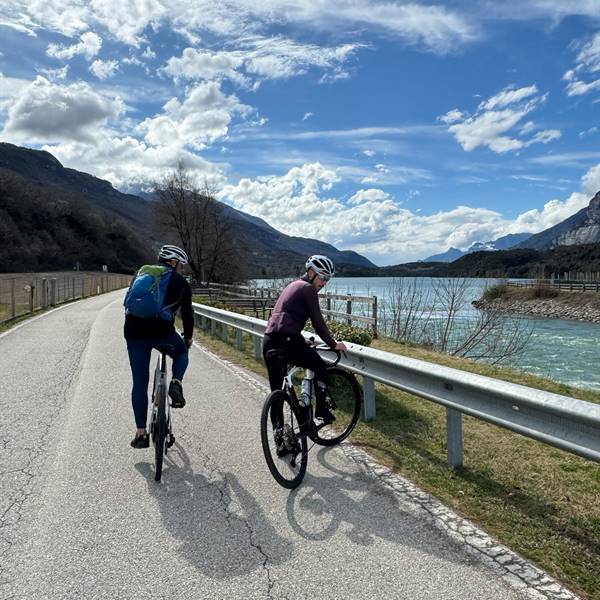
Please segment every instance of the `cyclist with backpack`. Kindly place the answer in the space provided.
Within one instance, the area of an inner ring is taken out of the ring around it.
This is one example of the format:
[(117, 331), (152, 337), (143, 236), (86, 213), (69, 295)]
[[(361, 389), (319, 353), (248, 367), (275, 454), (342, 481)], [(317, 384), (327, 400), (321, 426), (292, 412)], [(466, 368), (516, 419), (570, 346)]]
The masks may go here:
[(284, 367), (274, 350), (284, 350), (285, 362), (313, 370), (317, 384), (315, 389), (316, 401), (315, 417), (327, 424), (332, 422), (336, 419), (325, 404), (326, 385), (328, 377), (325, 363), (316, 350), (306, 343), (301, 333), (309, 319), (320, 338), (332, 348), (343, 352), (348, 350), (343, 342), (337, 342), (332, 336), (324, 320), (319, 306), (318, 293), (334, 275), (334, 264), (328, 257), (321, 255), (313, 255), (307, 259), (305, 276), (290, 283), (279, 296), (267, 325), (263, 342), (263, 354), (268, 372), (271, 391), (281, 389), (285, 374)]
[[(188, 350), (191, 346), (194, 322), (191, 287), (181, 273), (188, 260), (186, 253), (179, 246), (163, 245), (158, 254), (158, 265), (145, 265), (139, 269), (125, 297), (125, 315), (124, 336), (126, 340), (133, 381), (132, 402), (137, 431), (130, 445), (135, 448), (149, 448), (149, 438), (146, 428), (150, 358), (153, 348), (164, 350), (172, 359), (172, 377), (169, 387), (172, 408), (182, 408), (185, 404), (182, 386), (182, 380), (188, 365)], [(176, 332), (174, 324), (175, 314), (180, 309), (183, 325), (183, 338)]]

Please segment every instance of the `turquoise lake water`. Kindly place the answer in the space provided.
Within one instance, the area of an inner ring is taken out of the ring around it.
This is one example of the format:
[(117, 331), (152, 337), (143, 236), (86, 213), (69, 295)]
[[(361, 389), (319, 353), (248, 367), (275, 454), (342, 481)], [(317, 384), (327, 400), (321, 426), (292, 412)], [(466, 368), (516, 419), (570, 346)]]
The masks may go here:
[[(550, 319), (519, 317), (531, 335), (524, 351), (510, 361), (510, 366), (521, 369), (527, 372), (579, 387), (600, 390), (600, 325), (596, 324), (574, 321)], [(381, 321), (383, 321), (382, 314), (389, 302), (394, 279), (385, 277), (369, 278), (349, 278), (339, 277), (332, 280), (326, 287), (324, 291), (343, 294), (377, 296)], [(394, 281), (406, 290), (417, 289), (434, 318), (443, 319), (442, 308), (436, 300), (433, 290), (440, 281), (428, 278), (398, 278)], [(496, 280), (468, 279), (465, 283), (465, 303), (458, 316), (462, 320), (475, 319), (477, 311), (469, 304), (473, 300), (480, 298), (486, 286), (494, 284)], [(261, 286), (269, 284), (264, 280), (258, 280), (257, 284)]]

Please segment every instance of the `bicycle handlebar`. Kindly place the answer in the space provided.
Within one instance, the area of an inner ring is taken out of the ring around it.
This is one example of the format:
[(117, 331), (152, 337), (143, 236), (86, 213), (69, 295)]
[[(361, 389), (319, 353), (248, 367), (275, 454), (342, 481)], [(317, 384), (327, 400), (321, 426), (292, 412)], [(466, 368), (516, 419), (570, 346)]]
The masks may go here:
[(341, 358), (341, 352), (334, 348), (332, 348), (326, 344), (316, 344), (314, 339), (316, 338), (312, 337), (305, 341), (319, 352), (331, 352), (336, 354), (336, 360), (328, 366), (334, 366), (338, 364)]

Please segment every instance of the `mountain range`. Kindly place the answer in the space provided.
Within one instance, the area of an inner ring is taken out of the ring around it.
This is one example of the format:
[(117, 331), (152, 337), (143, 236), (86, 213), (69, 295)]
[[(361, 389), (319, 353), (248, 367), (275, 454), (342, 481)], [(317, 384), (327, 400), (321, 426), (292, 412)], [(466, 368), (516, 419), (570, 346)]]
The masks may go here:
[(519, 244), (523, 243), (533, 235), (529, 233), (519, 233), (517, 234), (509, 234), (492, 241), (482, 242), (475, 242), (464, 251), (453, 247), (449, 248), (446, 252), (430, 256), (424, 259), (423, 262), (452, 262), (465, 255), (476, 252), (485, 251), (506, 250)]
[[(16, 262), (24, 253), (16, 245), (22, 242), (23, 248), (36, 247), (44, 258), (57, 261), (56, 268), (70, 264), (83, 246), (94, 259), (86, 268), (100, 268), (95, 262), (108, 263), (106, 256), (114, 257), (109, 268), (132, 269), (141, 256), (151, 257), (161, 243), (152, 229), (155, 202), (151, 198), (119, 192), (108, 182), (77, 170), (66, 168), (50, 153), (0, 142), (0, 232), (6, 256), (0, 254), (0, 270), (27, 270), (54, 267), (36, 259), (32, 253), (21, 267)], [(340, 275), (418, 275), (441, 276), (463, 268), (466, 273), (502, 272), (504, 263), (507, 272), (514, 272), (519, 261), (526, 263), (528, 272), (535, 268), (535, 261), (544, 261), (545, 253), (566, 246), (587, 245), (588, 250), (553, 253), (556, 268), (563, 268), (567, 256), (573, 268), (581, 268), (590, 252), (589, 246), (600, 243), (600, 191), (591, 200), (589, 206), (549, 229), (533, 235), (526, 233), (507, 235), (492, 241), (474, 243), (465, 252), (454, 248), (416, 263), (378, 267), (357, 252), (340, 250), (322, 241), (283, 234), (264, 221), (220, 202), (218, 208), (231, 224), (230, 234), (236, 239), (248, 265), (248, 277), (279, 277), (300, 272), (308, 255), (317, 253), (326, 254), (334, 260)], [(36, 244), (27, 246), (23, 240), (35, 238)], [(86, 224), (86, 219), (95, 226), (91, 229)], [(127, 260), (120, 260), (119, 255), (126, 256)]]
[[(80, 197), (89, 210), (97, 209), (103, 215), (124, 220), (147, 244), (142, 253), (151, 255), (162, 240), (152, 239), (153, 201), (136, 195), (119, 192), (109, 182), (64, 166), (50, 153), (0, 142), (0, 170), (17, 174), (28, 182), (52, 191), (55, 195), (65, 194)], [(355, 267), (368, 268), (377, 268), (370, 260), (353, 251), (344, 251), (322, 241), (283, 234), (262, 220), (219, 202), (219, 210), (231, 221), (231, 235), (236, 237), (241, 245), (252, 276), (285, 276), (302, 269), (307, 256), (314, 254), (326, 254), (332, 258), (340, 275)]]

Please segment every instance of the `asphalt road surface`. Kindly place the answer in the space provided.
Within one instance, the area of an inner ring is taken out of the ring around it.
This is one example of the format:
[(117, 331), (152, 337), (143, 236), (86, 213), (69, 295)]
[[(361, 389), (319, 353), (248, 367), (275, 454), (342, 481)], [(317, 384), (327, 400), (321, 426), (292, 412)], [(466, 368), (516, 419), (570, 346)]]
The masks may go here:
[(413, 507), (339, 448), (312, 450), (303, 486), (291, 493), (277, 485), (266, 468), (260, 444), (259, 417), (266, 383), (234, 369), (198, 347), (192, 348), (184, 386), (188, 406), (174, 413), (175, 444), (165, 466), (162, 483), (153, 480), (152, 450), (132, 450), (128, 444), (135, 430), (130, 402), (130, 372), (122, 330), (122, 291), (74, 303), (31, 320), (0, 337), (1, 394), (0, 399), (0, 598), (5, 600), (72, 599), (237, 599), (282, 598), (339, 599), (401, 598), (412, 599), (518, 599), (523, 594), (443, 532), (419, 516)]

